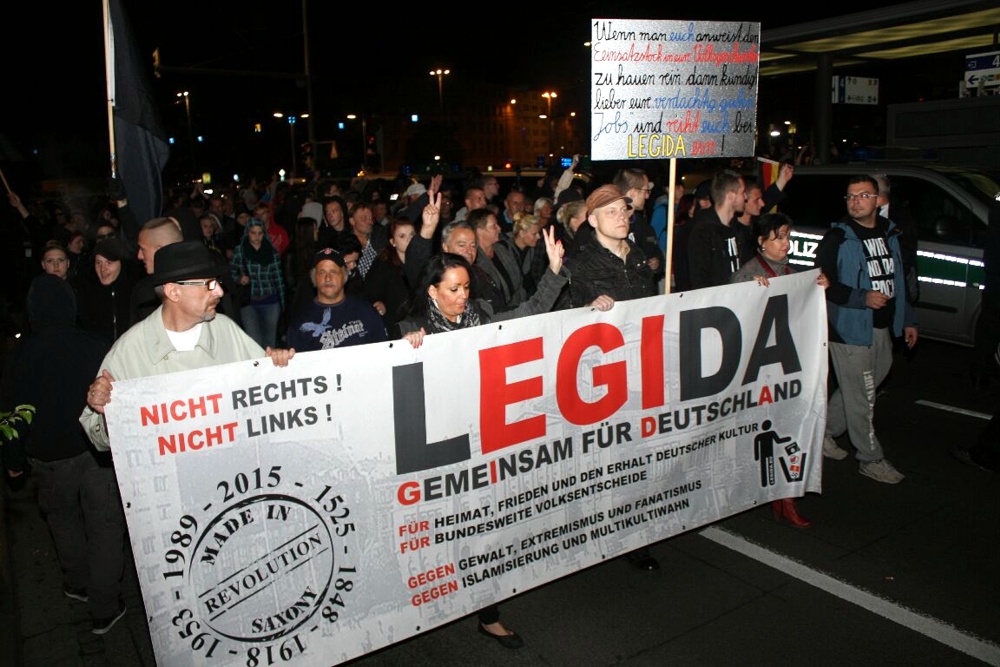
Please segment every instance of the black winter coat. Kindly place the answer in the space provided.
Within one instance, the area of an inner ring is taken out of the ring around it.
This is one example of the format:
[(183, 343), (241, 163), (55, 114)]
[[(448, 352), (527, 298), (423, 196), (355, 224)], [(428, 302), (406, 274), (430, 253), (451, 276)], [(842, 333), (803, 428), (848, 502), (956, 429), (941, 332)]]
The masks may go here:
[(557, 305), (559, 309), (587, 306), (598, 296), (606, 294), (617, 301), (621, 301), (652, 296), (657, 293), (656, 282), (651, 270), (646, 262), (646, 254), (635, 244), (628, 240), (630, 250), (624, 262), (613, 253), (600, 244), (596, 235), (592, 235), (579, 248), (575, 256), (566, 261), (565, 267), (570, 277), (569, 285), (563, 292)]

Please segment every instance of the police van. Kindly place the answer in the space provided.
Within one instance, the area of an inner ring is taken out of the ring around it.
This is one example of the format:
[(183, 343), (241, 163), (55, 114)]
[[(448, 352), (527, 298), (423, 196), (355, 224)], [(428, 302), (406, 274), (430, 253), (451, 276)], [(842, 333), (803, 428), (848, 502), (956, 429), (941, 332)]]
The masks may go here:
[(895, 206), (905, 206), (915, 221), (918, 237), (917, 265), (920, 284), (919, 298), (915, 305), (921, 336), (967, 346), (973, 345), (977, 318), (980, 314), (984, 274), (983, 252), (986, 236), (989, 206), (1000, 190), (992, 175), (962, 167), (869, 162), (825, 165), (796, 166), (793, 177), (784, 190), (788, 197), (778, 208), (794, 220), (790, 262), (813, 267), (816, 246), (831, 223), (846, 216), (844, 197), (850, 177), (860, 174), (886, 174)]

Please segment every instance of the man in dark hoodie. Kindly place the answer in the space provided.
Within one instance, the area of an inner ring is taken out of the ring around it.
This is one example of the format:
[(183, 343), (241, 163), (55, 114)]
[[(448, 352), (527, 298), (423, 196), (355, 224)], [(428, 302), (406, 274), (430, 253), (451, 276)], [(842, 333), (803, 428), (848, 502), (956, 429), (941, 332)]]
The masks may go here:
[(132, 294), (136, 276), (141, 269), (138, 262), (129, 257), (124, 245), (117, 238), (105, 238), (96, 244), (92, 253), (92, 266), (70, 282), (77, 296), (78, 323), (85, 330), (103, 335), (110, 345), (132, 325)]
[(0, 403), (5, 411), (19, 404), (31, 404), (37, 409), (32, 423), (18, 428), (32, 469), (38, 483), (38, 502), (50, 529), (64, 576), (64, 594), (69, 598), (86, 603), (93, 620), (92, 632), (102, 636), (126, 613), (120, 598), (124, 561), (125, 522), (110, 453), (98, 453), (91, 445), (78, 417), (86, 404), (87, 390), (109, 348), (109, 340), (76, 327), (76, 298), (68, 282), (46, 273), (34, 278), (27, 294), (27, 313), (32, 330), (7, 355), (0, 390)]

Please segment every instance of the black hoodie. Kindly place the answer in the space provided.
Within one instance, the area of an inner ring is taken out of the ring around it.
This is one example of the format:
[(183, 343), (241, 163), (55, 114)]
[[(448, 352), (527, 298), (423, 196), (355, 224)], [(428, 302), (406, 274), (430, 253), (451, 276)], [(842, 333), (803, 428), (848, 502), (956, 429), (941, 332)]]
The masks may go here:
[(6, 356), (0, 391), (0, 407), (7, 411), (20, 404), (31, 404), (37, 409), (32, 424), (18, 427), (28, 456), (45, 461), (52, 461), (74, 457), (90, 449), (90, 443), (78, 419), (86, 404), (86, 394), (90, 384), (98, 374), (109, 345), (99, 336), (83, 331), (76, 326), (76, 300), (72, 289), (66, 281), (50, 274), (41, 274), (32, 281), (27, 297), (27, 311), (31, 329)]

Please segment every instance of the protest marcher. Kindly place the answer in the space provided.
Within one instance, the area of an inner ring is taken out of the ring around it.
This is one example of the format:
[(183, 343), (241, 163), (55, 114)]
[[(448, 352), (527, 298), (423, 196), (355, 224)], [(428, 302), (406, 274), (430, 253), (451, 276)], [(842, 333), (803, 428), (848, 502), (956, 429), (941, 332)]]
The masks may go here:
[(1, 406), (5, 411), (26, 403), (37, 408), (32, 423), (19, 430), (32, 473), (38, 481), (38, 503), (48, 525), (63, 576), (62, 591), (67, 598), (88, 604), (94, 634), (102, 635), (111, 630), (127, 611), (120, 597), (125, 560), (125, 524), (111, 454), (93, 450), (77, 418), (85, 403), (85, 393), (111, 343), (109, 339), (77, 327), (76, 296), (67, 281), (45, 272), (33, 279), (26, 299), (32, 329), (5, 358)]
[(371, 303), (359, 295), (345, 293), (348, 274), (343, 256), (333, 248), (323, 248), (315, 253), (310, 278), (316, 289), (316, 295), (313, 300), (291, 316), (286, 335), (287, 345), (301, 352), (380, 342), (387, 340), (386, 330), (380, 314)]
[(263, 349), (232, 320), (215, 312), (223, 294), (219, 278), (230, 268), (200, 241), (183, 241), (167, 245), (157, 251), (152, 281), (161, 302), (160, 307), (121, 336), (102, 361), (100, 374), (91, 384), (87, 394), (87, 405), (79, 418), (90, 439), (99, 450), (112, 449), (103, 415), (105, 405), (110, 402), (114, 381), (206, 367), (267, 356), (278, 366), (285, 366), (294, 355), (294, 349)]

